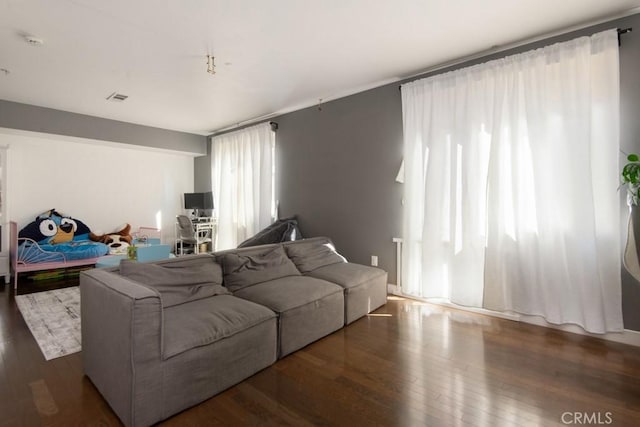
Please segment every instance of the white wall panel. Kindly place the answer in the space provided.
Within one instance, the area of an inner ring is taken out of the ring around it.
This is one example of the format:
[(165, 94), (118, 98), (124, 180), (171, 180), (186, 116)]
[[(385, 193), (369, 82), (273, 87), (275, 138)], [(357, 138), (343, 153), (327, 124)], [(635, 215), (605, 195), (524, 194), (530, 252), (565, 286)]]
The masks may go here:
[(182, 193), (193, 191), (194, 179), (194, 161), (192, 156), (110, 143), (38, 134), (30, 135), (9, 135), (0, 133), (0, 145), (8, 145), (7, 189), (8, 219), (16, 221), (20, 229), (44, 210), (53, 208), (84, 221), (93, 231), (111, 232), (122, 223), (130, 223), (134, 229), (140, 226), (157, 226), (157, 218), (160, 214), (163, 242), (172, 243), (174, 236), (174, 219), (176, 214), (184, 212), (182, 208)]

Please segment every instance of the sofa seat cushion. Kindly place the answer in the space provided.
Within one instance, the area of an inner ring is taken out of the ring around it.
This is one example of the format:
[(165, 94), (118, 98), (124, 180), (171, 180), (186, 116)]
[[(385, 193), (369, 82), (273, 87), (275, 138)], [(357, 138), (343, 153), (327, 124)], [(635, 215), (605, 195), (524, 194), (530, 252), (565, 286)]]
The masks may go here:
[(332, 283), (314, 278), (302, 276), (288, 276), (245, 288), (235, 292), (234, 296), (249, 300), (268, 307), (278, 313), (282, 313), (294, 308), (302, 306), (321, 299), (326, 296), (338, 292), (342, 292), (342, 288)]
[(275, 317), (275, 313), (263, 306), (229, 295), (219, 295), (163, 309), (163, 359), (167, 359), (194, 348), (211, 344), (245, 330)]
[(307, 273), (308, 276), (328, 281), (337, 284), (346, 289), (348, 294), (350, 288), (354, 288), (364, 283), (376, 278), (387, 275), (387, 272), (378, 268), (352, 263), (337, 263), (315, 269), (311, 272)]
[(338, 284), (344, 288), (344, 311), (345, 325), (349, 324), (373, 311), (386, 303), (387, 293), (387, 272), (377, 268), (351, 263), (338, 263), (316, 269), (308, 274), (309, 276), (333, 282)]
[(267, 306), (278, 314), (278, 357), (281, 358), (341, 328), (344, 324), (344, 292), (340, 286), (316, 278), (300, 276), (282, 278), (262, 283), (239, 290), (233, 295)]

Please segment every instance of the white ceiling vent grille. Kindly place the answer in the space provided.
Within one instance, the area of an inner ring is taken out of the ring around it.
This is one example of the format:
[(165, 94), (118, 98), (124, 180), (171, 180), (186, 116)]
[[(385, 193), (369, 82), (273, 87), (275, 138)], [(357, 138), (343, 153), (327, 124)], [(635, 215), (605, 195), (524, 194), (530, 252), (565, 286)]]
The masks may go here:
[(128, 97), (127, 95), (121, 94), (114, 92), (105, 99), (116, 102), (120, 102), (125, 101)]

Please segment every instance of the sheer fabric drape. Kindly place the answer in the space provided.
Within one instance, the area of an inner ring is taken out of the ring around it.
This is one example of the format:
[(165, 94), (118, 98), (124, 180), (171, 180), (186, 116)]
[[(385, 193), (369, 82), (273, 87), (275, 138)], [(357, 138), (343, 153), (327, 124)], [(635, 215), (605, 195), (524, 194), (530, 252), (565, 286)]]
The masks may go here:
[(403, 272), (403, 290), (410, 295), (444, 298), (461, 305), (542, 316), (553, 324), (573, 323), (595, 333), (622, 330), (620, 278), (620, 241), (618, 179), (619, 121), (619, 81), (617, 31), (613, 30), (402, 85), (405, 163), (405, 185)]
[(274, 161), (275, 133), (268, 122), (218, 136), (212, 137), (212, 183), (218, 226), (217, 249), (233, 248), (271, 223), (274, 215)]

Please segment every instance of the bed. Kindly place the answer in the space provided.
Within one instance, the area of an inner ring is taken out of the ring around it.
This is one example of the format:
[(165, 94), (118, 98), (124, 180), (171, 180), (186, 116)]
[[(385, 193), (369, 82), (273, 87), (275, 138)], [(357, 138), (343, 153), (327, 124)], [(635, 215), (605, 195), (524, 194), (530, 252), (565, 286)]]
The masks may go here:
[(17, 223), (11, 220), (10, 225), (10, 260), (14, 286), (17, 290), (18, 277), (20, 273), (76, 267), (80, 266), (95, 265), (97, 258), (108, 253), (108, 247), (101, 243), (93, 242), (89, 240), (54, 244), (56, 245), (38, 243), (32, 239), (18, 237)]

